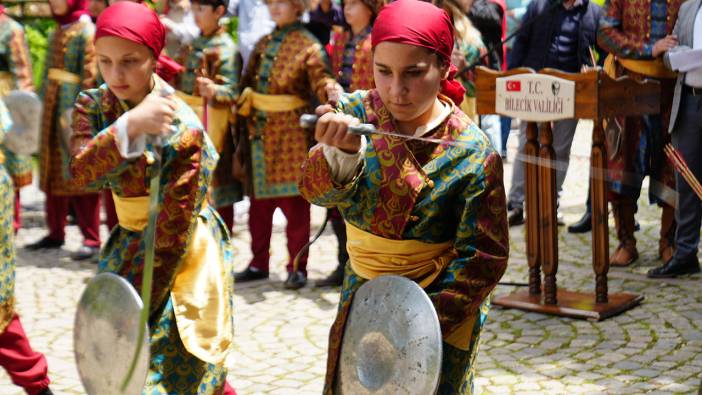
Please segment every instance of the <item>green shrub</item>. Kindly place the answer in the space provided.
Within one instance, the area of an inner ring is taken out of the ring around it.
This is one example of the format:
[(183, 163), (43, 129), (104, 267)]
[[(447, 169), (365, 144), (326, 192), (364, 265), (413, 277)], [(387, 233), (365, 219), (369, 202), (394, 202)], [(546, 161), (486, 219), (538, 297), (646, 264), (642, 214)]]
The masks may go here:
[(34, 19), (25, 22), (24, 24), (26, 37), (28, 42), (33, 71), (33, 78), (36, 89), (40, 87), (42, 83), (41, 79), (44, 68), (45, 59), (48, 48), (48, 35), (55, 27), (55, 22), (50, 19)]

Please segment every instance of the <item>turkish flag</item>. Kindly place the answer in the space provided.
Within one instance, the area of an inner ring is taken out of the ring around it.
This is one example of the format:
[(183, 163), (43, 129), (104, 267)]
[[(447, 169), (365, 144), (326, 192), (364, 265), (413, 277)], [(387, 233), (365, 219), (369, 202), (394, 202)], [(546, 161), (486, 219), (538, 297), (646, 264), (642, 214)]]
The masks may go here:
[(506, 91), (516, 92), (520, 92), (521, 90), (521, 82), (519, 81), (507, 81), (506, 84)]

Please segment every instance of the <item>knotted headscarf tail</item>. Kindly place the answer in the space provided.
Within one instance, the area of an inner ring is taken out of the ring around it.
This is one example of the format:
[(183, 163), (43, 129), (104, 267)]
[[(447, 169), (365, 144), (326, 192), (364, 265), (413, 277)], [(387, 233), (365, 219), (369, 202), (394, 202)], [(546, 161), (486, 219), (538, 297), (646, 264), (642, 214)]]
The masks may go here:
[(65, 25), (73, 23), (79, 20), (81, 16), (85, 15), (89, 15), (88, 6), (88, 0), (66, 0), (67, 12), (63, 15), (57, 15), (51, 10), (53, 18), (60, 25)]
[(150, 48), (158, 60), (156, 73), (166, 81), (172, 80), (175, 75), (183, 70), (183, 67), (161, 52), (165, 44), (165, 29), (157, 14), (145, 5), (128, 1), (120, 1), (106, 8), (98, 18), (96, 25), (95, 41), (101, 37), (112, 36), (122, 38)]
[[(451, 56), (454, 46), (454, 28), (450, 17), (445, 11), (428, 2), (417, 0), (398, 0), (382, 7), (375, 21), (372, 32), (372, 47), (375, 48), (379, 43), (387, 41), (417, 46), (426, 48), (438, 54), (446, 64), (451, 64)], [(461, 84), (454, 79), (457, 72), (456, 66), (451, 65), (448, 78), (441, 81), (441, 92), (448, 97), (458, 106), (463, 101), (465, 90)]]

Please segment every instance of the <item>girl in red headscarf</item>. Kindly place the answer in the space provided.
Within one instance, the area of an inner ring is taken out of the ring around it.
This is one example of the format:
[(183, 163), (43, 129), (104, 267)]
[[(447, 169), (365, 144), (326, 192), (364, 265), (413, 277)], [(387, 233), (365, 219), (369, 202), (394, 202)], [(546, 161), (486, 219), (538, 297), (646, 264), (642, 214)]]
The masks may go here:
[[(452, 78), (451, 55), (454, 45), (453, 25), (446, 12), (429, 3), (416, 0), (399, 0), (384, 7), (376, 19), (372, 35), (375, 89), (344, 95), (333, 109), (330, 105), (320, 106), (315, 136), (319, 144), (312, 149), (304, 165), (300, 188), (304, 197), (314, 204), (338, 208), (347, 223), (349, 262), (346, 269), (338, 314), (331, 330), (325, 390), (328, 395), (334, 389), (341, 342), (354, 293), (363, 282), (385, 274), (401, 275), (417, 282), (431, 298), (438, 314), (443, 340), (443, 359), (438, 394), (463, 394), (472, 392), (473, 367), (479, 338), (488, 310), (488, 297), (506, 269), (508, 254), (508, 238), (501, 158), (482, 131), (457, 107), (464, 95), (461, 85)], [(347, 133), (347, 126), (370, 122), (380, 131), (403, 134), (407, 137), (375, 134), (361, 137)], [(412, 140), (413, 136), (439, 139), (440, 143)]]
[(144, 230), (147, 222), (149, 195), (148, 187), (155, 155), (149, 136), (162, 136), (160, 189), (155, 246), (154, 279), (149, 323), (151, 364), (143, 394), (233, 394), (225, 380), (227, 371), (224, 364), (232, 343), (232, 252), (229, 236), (223, 221), (207, 202), (207, 190), (218, 159), (217, 152), (195, 113), (180, 99), (162, 94), (172, 89), (156, 73), (165, 40), (165, 30), (155, 12), (140, 4), (123, 1), (108, 7), (97, 20), (95, 44), (98, 66), (105, 83), (97, 89), (83, 91), (76, 101), (73, 124), (71, 172), (77, 185), (111, 189), (119, 222), (100, 254), (98, 272), (112, 272), (122, 276), (140, 290), (144, 260)]
[(76, 185), (71, 178), (69, 170), (70, 152), (68, 146), (70, 135), (70, 113), (78, 93), (95, 85), (96, 70), (93, 41), (94, 29), (87, 8), (89, 0), (49, 0), (53, 16), (58, 25), (50, 37), (40, 95), (44, 102), (39, 161), (40, 187), (46, 194), (46, 220), (49, 232), (44, 238), (26, 247), (30, 249), (59, 248), (64, 244), (66, 220), (70, 205), (83, 235), (83, 245), (72, 257), (77, 260), (89, 259), (97, 254), (101, 243), (99, 232), (99, 194)]

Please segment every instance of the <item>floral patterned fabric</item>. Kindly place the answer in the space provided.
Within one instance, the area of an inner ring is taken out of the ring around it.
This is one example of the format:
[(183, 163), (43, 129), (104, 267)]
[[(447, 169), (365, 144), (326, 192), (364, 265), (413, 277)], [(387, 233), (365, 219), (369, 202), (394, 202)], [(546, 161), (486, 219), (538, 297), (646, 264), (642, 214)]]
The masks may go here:
[[(18, 23), (3, 13), (0, 17), (0, 75), (0, 97), (4, 96), (13, 90), (33, 90), (32, 73), (31, 63), (28, 46), (22, 25)], [(5, 158), (5, 166), (12, 179), (15, 190), (32, 183), (32, 158), (28, 155), (17, 155), (8, 150), (4, 146), (0, 146)]]
[(653, 46), (655, 42), (672, 33), (677, 17), (678, 11), (684, 0), (608, 0), (605, 9), (605, 15), (601, 21), (598, 31), (598, 44), (606, 51), (616, 56), (631, 59), (652, 59)]
[[(191, 45), (186, 48), (186, 55), (181, 63), (185, 66), (186, 70), (178, 76), (178, 89), (189, 95), (199, 96), (196, 79), (200, 75), (200, 69), (205, 63), (214, 75), (209, 77), (217, 84), (214, 102), (209, 105), (228, 109), (233, 104), (238, 94), (238, 83), (240, 70), (236, 62), (237, 48), (229, 34), (222, 28), (210, 37), (201, 36), (195, 39)], [(234, 180), (232, 173), (232, 158), (234, 151), (234, 142), (231, 133), (226, 133), (223, 142), (223, 147), (219, 152), (220, 160), (216, 169), (210, 193), (211, 201), (215, 207), (229, 206), (242, 199), (242, 188), (240, 183)]]
[[(487, 313), (489, 295), (506, 269), (508, 254), (508, 233), (501, 158), (482, 131), (459, 110), (454, 107), (451, 116), (427, 136), (461, 144), (457, 146), (426, 143), (379, 135), (369, 137), (362, 165), (351, 182), (340, 186), (332, 180), (329, 167), (320, 146), (314, 147), (304, 165), (300, 188), (304, 197), (314, 204), (338, 208), (347, 222), (367, 232), (390, 239), (411, 239), (431, 243), (452, 241), (458, 257), (425, 290), (436, 307), (444, 339), (445, 352), (439, 394), (468, 394), (472, 387), (472, 362), (475, 357), (480, 332)], [(389, 112), (382, 103), (375, 90), (347, 94), (338, 104), (338, 111), (350, 114), (385, 131), (396, 130)], [(331, 393), (345, 324), (354, 293), (363, 281), (347, 266), (338, 314), (331, 331), (325, 393)], [(453, 105), (444, 98), (445, 105)]]
[(301, 175), (300, 167), (307, 155), (308, 150), (313, 142), (312, 132), (303, 128), (298, 123), (301, 114), (313, 112), (313, 101), (326, 102), (325, 84), (333, 82), (326, 53), (318, 41), (299, 22), (280, 28), (265, 36), (256, 44), (241, 84), (241, 90), (249, 86), (258, 93), (270, 95), (293, 95), (309, 101), (309, 106), (305, 106), (292, 111), (274, 112), (253, 111), (249, 117), (244, 120), (249, 147), (247, 162), (250, 173), (248, 177), (253, 196), (258, 199), (299, 195), (297, 183)]
[(371, 89), (375, 87), (373, 72), (372, 56), (371, 27), (369, 26), (366, 30), (357, 35), (352, 37), (352, 33), (347, 30), (335, 34), (332, 38), (331, 64), (334, 75), (341, 86), (348, 92)]
[[(230, 302), (233, 291), (232, 250), (226, 227), (213, 208), (205, 204), (207, 192), (218, 158), (216, 151), (194, 112), (178, 99), (178, 106), (174, 123), (177, 132), (168, 137), (162, 149), (161, 192), (156, 234), (152, 300), (149, 325), (151, 333), (151, 367), (144, 394), (177, 393), (200, 394), (218, 394), (224, 384), (226, 368), (204, 362), (187, 352), (180, 338), (175, 320), (170, 291), (179, 267), (189, 263), (182, 259), (192, 237), (197, 221), (203, 221), (220, 247), (228, 277), (224, 283), (230, 285), (227, 292)], [(116, 127), (114, 123), (128, 108), (125, 102), (118, 100), (105, 84), (98, 88), (85, 91), (78, 96), (73, 119), (72, 153), (71, 169), (74, 182), (80, 187), (105, 188), (122, 197), (147, 196), (154, 154), (150, 143), (142, 155), (132, 160), (123, 159), (116, 145)], [(115, 273), (125, 278), (137, 289), (141, 289), (145, 247), (142, 232), (134, 232), (117, 225), (113, 230), (100, 255), (98, 271)], [(155, 76), (154, 91), (160, 91), (166, 83)]]
[[(12, 181), (2, 163), (1, 153), (0, 156), (0, 333), (2, 333), (13, 318), (15, 303), (14, 295), (15, 277), (15, 246), (13, 222), (14, 196)], [(0, 103), (0, 144), (10, 124), (9, 112), (1, 100)]]
[[(44, 101), (43, 115), (40, 144), (40, 186), (43, 191), (51, 194), (68, 196), (89, 193), (85, 189), (77, 186), (72, 182), (69, 167), (71, 153), (62, 131), (68, 121), (64, 119), (62, 126), (62, 115), (72, 108), (80, 91), (94, 87), (97, 73), (93, 41), (94, 35), (94, 25), (87, 19), (82, 18), (69, 26), (58, 27), (50, 36), (40, 95)], [(75, 75), (79, 78), (80, 84), (48, 80), (48, 71), (52, 68), (56, 68)]]

